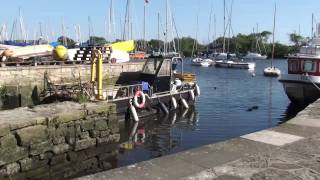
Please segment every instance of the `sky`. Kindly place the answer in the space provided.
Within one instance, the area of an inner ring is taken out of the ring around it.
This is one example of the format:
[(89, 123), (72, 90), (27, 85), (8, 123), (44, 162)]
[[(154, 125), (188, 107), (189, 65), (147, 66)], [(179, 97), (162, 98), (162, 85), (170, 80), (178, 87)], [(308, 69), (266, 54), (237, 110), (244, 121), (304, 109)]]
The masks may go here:
[[(74, 25), (79, 25), (81, 28), (81, 39), (84, 40), (88, 39), (89, 33), (88, 17), (90, 17), (92, 29), (91, 35), (102, 36), (108, 38), (121, 38), (123, 30), (123, 24), (125, 17), (126, 0), (113, 0), (114, 4), (114, 17), (115, 31), (114, 35), (107, 35), (106, 30), (106, 18), (108, 15), (110, 0), (34, 0), (11, 0), (1, 4), (7, 8), (1, 8), (0, 25), (6, 24), (8, 34), (10, 35), (14, 20), (19, 16), (19, 7), (29, 39), (40, 36), (40, 24), (43, 33), (53, 40), (62, 34), (62, 24), (64, 24), (64, 34), (72, 38), (76, 37)], [(299, 32), (304, 36), (311, 36), (311, 21), (312, 13), (314, 13), (315, 21), (320, 20), (320, 0), (233, 0), (233, 9), (231, 18), (232, 24), (232, 31), (231, 35), (241, 33), (246, 34), (251, 33), (258, 23), (259, 30), (267, 30), (272, 32), (274, 5), (277, 4), (277, 9), (275, 39), (282, 43), (289, 43), (288, 33)], [(222, 36), (224, 31), (223, 20), (223, 0), (169, 0), (170, 8), (177, 30), (179, 37), (186, 36), (196, 37), (200, 43), (207, 43), (213, 40), (214, 36), (214, 15), (216, 18), (216, 36)], [(146, 10), (146, 35), (147, 39), (158, 38), (158, 13), (160, 14), (161, 24), (161, 31), (162, 33), (165, 25), (165, 0), (149, 0)], [(133, 39), (139, 39), (143, 37), (143, 18), (144, 0), (131, 0), (131, 16)], [(232, 0), (226, 0), (226, 10), (230, 12)], [(169, 32), (172, 37), (177, 35), (171, 31)], [(212, 10), (211, 23), (210, 22), (210, 11)], [(197, 16), (199, 21), (197, 26)], [(169, 29), (174, 29), (170, 25)]]

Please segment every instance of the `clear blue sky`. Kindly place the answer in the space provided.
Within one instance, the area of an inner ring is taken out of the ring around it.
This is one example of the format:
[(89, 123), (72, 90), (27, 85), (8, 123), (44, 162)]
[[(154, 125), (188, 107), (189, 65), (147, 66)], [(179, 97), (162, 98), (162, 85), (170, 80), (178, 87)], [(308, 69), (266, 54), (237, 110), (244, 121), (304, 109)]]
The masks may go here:
[[(39, 22), (43, 24), (43, 29), (49, 29), (57, 36), (61, 34), (61, 23), (63, 19), (69, 36), (75, 37), (74, 25), (77, 24), (81, 25), (82, 38), (87, 40), (88, 34), (88, 16), (91, 17), (94, 28), (95, 35), (101, 36), (105, 36), (105, 18), (108, 12), (109, 0), (26, 0), (12, 0), (2, 4), (0, 20), (0, 25), (5, 23), (11, 28), (15, 17), (18, 16), (18, 10), (20, 6), (27, 31), (31, 38), (35, 36), (35, 32), (39, 32)], [(288, 43), (288, 34), (296, 30), (298, 32), (300, 26), (301, 35), (310, 36), (311, 32), (311, 17), (312, 11), (315, 15), (315, 19), (320, 21), (320, 14), (319, 10), (320, 4), (320, 0), (234, 0), (232, 22), (233, 30), (235, 34), (252, 32), (253, 27), (258, 23), (261, 30), (267, 30), (272, 31), (274, 2), (276, 2), (278, 10), (277, 15), (276, 40), (281, 42)], [(170, 0), (172, 12), (176, 22), (178, 31), (181, 36), (190, 36), (195, 37), (196, 33), (196, 22), (197, 14), (199, 14), (199, 27), (198, 40), (203, 43), (208, 42), (209, 17), (211, 7), (213, 7), (213, 11), (216, 16), (217, 21), (216, 25), (217, 29), (217, 35), (222, 35), (223, 29), (223, 0)], [(147, 10), (147, 38), (157, 38), (157, 13), (161, 14), (163, 21), (165, 12), (165, 0), (149, 0), (149, 4)], [(133, 12), (132, 16), (134, 25), (133, 31), (135, 38), (141, 38), (143, 30), (143, 8), (144, 0), (131, 0)], [(123, 28), (120, 29), (120, 21), (124, 19), (126, 0), (114, 0), (114, 6), (116, 30), (119, 37)], [(231, 5), (231, 0), (227, 0), (227, 5)], [(213, 37), (213, 29), (210, 36)]]

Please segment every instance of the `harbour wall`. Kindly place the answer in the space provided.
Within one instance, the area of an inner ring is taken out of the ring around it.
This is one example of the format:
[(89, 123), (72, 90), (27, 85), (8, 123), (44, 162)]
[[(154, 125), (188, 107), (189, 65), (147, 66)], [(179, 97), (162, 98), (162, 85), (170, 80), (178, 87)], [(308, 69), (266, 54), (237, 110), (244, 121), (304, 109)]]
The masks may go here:
[[(30, 85), (39, 85), (43, 84), (44, 78), (44, 74), (47, 73), (53, 80), (58, 81), (64, 82), (77, 79), (77, 80), (81, 78), (82, 81), (89, 81), (91, 74), (91, 65), (47, 65), (45, 66), (30, 66), (24, 67), (26, 66), (14, 67), (4, 67), (0, 68), (0, 78), (1, 76), (0, 86), (7, 85), (17, 85), (21, 86)], [(144, 62), (128, 62), (130, 63), (108, 64), (103, 64), (103, 72), (104, 79), (109, 79), (119, 77), (121, 73), (126, 72), (136, 72), (142, 70)]]
[[(45, 74), (49, 77), (51, 81), (57, 83), (57, 84), (70, 83), (78, 84), (80, 81), (83, 82), (89, 81), (91, 76), (91, 65), (51, 65), (47, 66), (32, 66), (8, 67), (10, 66), (0, 68), (0, 109), (8, 109), (23, 106), (29, 106), (36, 105), (39, 99), (38, 95), (43, 91), (45, 82)], [(118, 79), (121, 73), (128, 72), (137, 72), (142, 70), (144, 62), (128, 62), (130, 63), (112, 64), (103, 64), (103, 71), (104, 81), (110, 84), (114, 84)]]
[(0, 179), (67, 179), (91, 172), (106, 170), (116, 167), (117, 144), (120, 139), (119, 127), (118, 120), (115, 114), (117, 109), (114, 104), (108, 104), (104, 102), (98, 103), (90, 103), (83, 105), (70, 102), (46, 105), (41, 105), (34, 108), (20, 108), (0, 112)]

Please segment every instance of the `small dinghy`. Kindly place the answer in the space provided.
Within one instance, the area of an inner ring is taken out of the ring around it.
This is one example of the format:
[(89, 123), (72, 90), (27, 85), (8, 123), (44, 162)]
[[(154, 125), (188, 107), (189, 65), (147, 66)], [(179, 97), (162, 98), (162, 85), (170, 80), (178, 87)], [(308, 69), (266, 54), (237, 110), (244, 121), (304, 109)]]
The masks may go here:
[(280, 69), (277, 68), (273, 66), (272, 67), (268, 67), (264, 69), (264, 75), (267, 76), (276, 77), (280, 76), (281, 72)]

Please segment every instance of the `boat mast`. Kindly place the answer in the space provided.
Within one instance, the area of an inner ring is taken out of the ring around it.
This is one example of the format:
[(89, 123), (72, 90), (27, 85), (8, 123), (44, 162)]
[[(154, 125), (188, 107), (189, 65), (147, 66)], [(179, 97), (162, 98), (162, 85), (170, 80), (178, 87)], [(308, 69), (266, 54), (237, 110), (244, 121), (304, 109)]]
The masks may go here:
[(314, 36), (314, 14), (312, 12), (312, 27), (311, 38), (315, 37)]
[(149, 0), (145, 0), (144, 5), (144, 17), (143, 32), (143, 49), (146, 50), (146, 9), (148, 1)]
[(277, 11), (276, 7), (276, 3), (275, 5), (274, 12), (273, 27), (273, 43), (272, 52), (271, 67), (273, 67), (274, 54), (275, 46), (275, 41), (274, 43), (275, 39), (275, 30), (276, 22), (275, 24), (276, 18), (276, 9)]
[(158, 43), (159, 51), (158, 49), (159, 53), (161, 48), (160, 35), (160, 13), (158, 13), (158, 39), (159, 45)]
[(165, 35), (164, 50), (164, 55), (166, 55), (168, 50), (167, 47), (168, 49), (167, 45), (168, 37), (167, 38), (168, 34), (168, 0), (166, 0), (166, 18), (165, 23), (166, 21), (165, 30)]
[(226, 30), (224, 29), (226, 29), (225, 22), (226, 18), (225, 13), (225, 4), (226, 4), (225, 0), (224, 1), (224, 6), (223, 10), (224, 14), (224, 27), (223, 40), (223, 53), (225, 53), (225, 34)]

